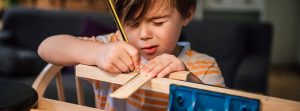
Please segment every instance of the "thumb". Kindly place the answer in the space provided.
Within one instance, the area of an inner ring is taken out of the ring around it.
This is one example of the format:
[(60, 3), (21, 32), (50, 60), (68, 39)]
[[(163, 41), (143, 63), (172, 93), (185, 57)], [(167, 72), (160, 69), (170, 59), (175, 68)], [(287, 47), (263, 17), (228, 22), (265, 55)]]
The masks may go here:
[(127, 43), (125, 43), (127, 44), (123, 46), (126, 46), (124, 48), (131, 57), (133, 61), (134, 65), (135, 68), (139, 68), (140, 62), (140, 57), (139, 53), (137, 49), (131, 45)]
[[(119, 30), (118, 30), (114, 33), (117, 39), (117, 41), (123, 41), (123, 38)], [(124, 41), (125, 41), (125, 40), (124, 39)]]

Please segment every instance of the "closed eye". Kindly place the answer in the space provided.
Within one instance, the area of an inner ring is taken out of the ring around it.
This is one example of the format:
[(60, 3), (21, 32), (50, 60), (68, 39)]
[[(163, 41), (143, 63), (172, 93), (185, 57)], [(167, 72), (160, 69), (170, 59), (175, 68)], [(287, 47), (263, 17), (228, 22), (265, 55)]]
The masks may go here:
[(165, 23), (163, 22), (154, 22), (152, 23), (156, 26), (161, 26)]

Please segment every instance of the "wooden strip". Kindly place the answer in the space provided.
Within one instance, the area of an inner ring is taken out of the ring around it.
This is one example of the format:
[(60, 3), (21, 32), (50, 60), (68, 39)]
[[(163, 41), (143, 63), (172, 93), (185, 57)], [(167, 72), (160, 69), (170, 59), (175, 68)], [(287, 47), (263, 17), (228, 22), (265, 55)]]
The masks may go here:
[[(153, 77), (149, 76), (141, 76), (140, 74), (130, 80), (131, 81), (129, 81), (121, 87), (117, 89), (117, 90), (110, 94), (111, 97), (121, 99), (126, 99), (131, 95), (137, 90), (141, 87)], [(188, 75), (193, 75), (190, 72), (186, 71), (182, 71), (180, 72), (175, 72), (169, 75), (168, 77), (176, 80), (187, 80), (187, 79), (191, 81), (195, 82), (195, 79), (191, 78), (193, 77)], [(188, 79), (189, 78), (190, 78), (192, 79)], [(200, 79), (199, 81), (201, 82)]]
[(85, 105), (85, 103), (84, 92), (83, 92), (81, 83), (80, 78), (75, 76), (75, 81), (77, 96), (77, 101), (79, 105)]
[[(222, 93), (239, 96), (251, 98), (258, 99), (261, 101), (261, 110), (264, 111), (288, 111), (286, 110), (293, 111), (300, 111), (300, 102), (273, 97), (257, 94), (246, 92), (235, 90), (225, 88), (217, 87), (206, 85), (192, 83), (164, 78), (153, 78), (142, 87), (142, 89), (145, 89), (163, 93), (169, 94), (169, 88), (170, 84), (174, 84), (191, 87), (206, 90)], [(93, 66), (80, 65), (76, 65), (76, 76), (92, 79), (96, 80), (109, 82), (117, 84), (125, 84), (129, 79), (128, 78), (132, 77), (131, 74), (121, 74), (117, 75), (113, 74), (103, 73), (104, 72)], [(121, 81), (116, 81), (116, 80), (120, 80)], [(110, 79), (107, 78), (110, 77)], [(123, 78), (124, 80), (121, 79)]]
[(76, 75), (77, 77), (81, 77), (85, 78), (87, 77), (91, 79), (97, 78), (101, 78), (102, 81), (118, 84), (120, 84), (122, 85), (126, 83), (138, 74), (138, 72), (135, 72), (127, 74), (110, 74), (106, 72), (101, 70), (98, 68), (93, 66), (81, 65), (77, 65), (75, 71), (76, 71)]
[(39, 100), (37, 108), (31, 110), (34, 111), (104, 111), (104, 110), (93, 108), (85, 106), (74, 104), (64, 102), (50, 99), (44, 98), (39, 98)]
[(65, 101), (65, 96), (62, 80), (62, 76), (60, 71), (59, 71), (56, 76), (56, 84), (58, 96), (58, 99), (61, 101)]
[(117, 90), (110, 94), (111, 97), (121, 99), (126, 99), (142, 86), (152, 78), (151, 76), (143, 76), (140, 74), (139, 74), (127, 83), (125, 84), (121, 87), (117, 89)]
[[(75, 72), (78, 72), (75, 74), (77, 77), (88, 78), (92, 79), (95, 78), (101, 78), (101, 81), (103, 81), (118, 84), (124, 85), (126, 83), (138, 74), (138, 72), (134, 72), (121, 74), (111, 74), (101, 70), (99, 68), (92, 66), (84, 65), (80, 64), (75, 67)], [(179, 72), (175, 72), (170, 74), (168, 78), (178, 80), (184, 80), (188, 79), (188, 78), (191, 73), (187, 71), (181, 71)], [(79, 76), (77, 73), (80, 73)], [(98, 80), (97, 79), (93, 79), (96, 80)]]

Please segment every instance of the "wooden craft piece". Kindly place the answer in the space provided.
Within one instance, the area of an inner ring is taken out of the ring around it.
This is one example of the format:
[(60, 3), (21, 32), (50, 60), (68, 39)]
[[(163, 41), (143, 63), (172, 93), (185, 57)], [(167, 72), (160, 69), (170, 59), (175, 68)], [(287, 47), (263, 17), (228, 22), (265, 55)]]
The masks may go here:
[[(260, 100), (261, 104), (261, 110), (264, 111), (300, 111), (300, 102), (273, 97), (257, 94), (241, 91), (229, 89), (227, 88), (217, 87), (208, 85), (198, 84), (182, 81), (169, 79), (167, 78), (154, 78), (149, 80), (150, 81), (146, 83), (140, 88), (144, 89), (162, 93), (169, 94), (169, 90), (170, 84), (175, 84), (200, 89), (216, 92), (232, 95), (256, 99)], [(77, 65), (76, 68), (76, 76), (91, 79), (108, 82), (122, 85), (126, 83), (130, 80), (135, 77), (134, 73), (126, 74), (110, 74), (105, 72), (101, 70), (96, 67), (92, 66), (81, 65)], [(183, 73), (187, 73), (185, 72), (180, 72)]]

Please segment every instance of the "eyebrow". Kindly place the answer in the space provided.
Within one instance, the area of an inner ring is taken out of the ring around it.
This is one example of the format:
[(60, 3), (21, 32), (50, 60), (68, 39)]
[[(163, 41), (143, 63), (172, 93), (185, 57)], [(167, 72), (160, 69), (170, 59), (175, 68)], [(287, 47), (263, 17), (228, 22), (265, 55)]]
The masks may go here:
[(162, 16), (154, 16), (148, 19), (148, 21), (151, 21), (156, 19), (167, 18), (171, 16), (169, 15), (164, 15)]

